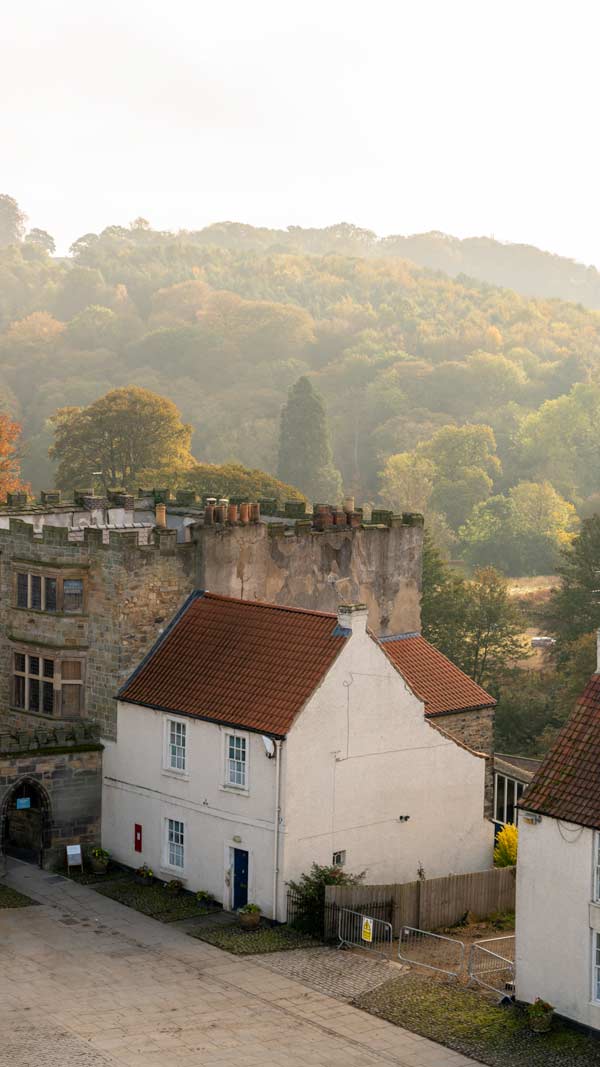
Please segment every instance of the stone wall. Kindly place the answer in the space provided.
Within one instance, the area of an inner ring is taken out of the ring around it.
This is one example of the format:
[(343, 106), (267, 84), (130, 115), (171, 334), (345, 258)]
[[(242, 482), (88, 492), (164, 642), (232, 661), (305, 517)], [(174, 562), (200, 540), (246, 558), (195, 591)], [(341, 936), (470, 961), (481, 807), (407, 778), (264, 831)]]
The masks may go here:
[[(39, 533), (27, 522), (11, 517), (8, 529), (0, 527), (0, 728), (9, 729), (54, 720), (12, 708), (12, 657), (15, 650), (58, 657), (62, 652), (83, 660), (85, 683), (84, 716), (98, 722), (103, 736), (114, 740), (116, 727), (115, 694), (193, 589), (201, 588), (222, 594), (335, 612), (339, 602), (365, 602), (369, 607), (369, 624), (376, 633), (411, 632), (420, 629), (422, 523), (412, 518), (392, 517), (388, 525), (314, 530), (310, 523), (236, 526), (193, 526), (190, 542), (177, 542), (176, 530), (161, 529), (139, 532), (88, 528), (77, 532), (46, 524)], [(15, 572), (29, 567), (51, 569), (64, 577), (83, 577), (86, 589), (85, 609), (80, 615), (16, 608)]]
[(336, 528), (320, 531), (299, 523), (295, 529), (282, 525), (220, 526), (195, 526), (193, 535), (197, 547), (197, 587), (221, 594), (334, 612), (341, 602), (367, 603), (369, 611), (369, 625), (377, 635), (419, 631), (423, 531), (422, 522), (403, 522), (397, 517), (390, 526), (362, 526), (354, 529)]
[[(49, 867), (64, 860), (66, 844), (76, 843), (91, 846), (100, 843), (101, 798), (102, 786), (102, 749), (100, 745), (93, 745), (86, 748), (72, 749), (61, 752), (42, 751), (35, 753), (0, 755), (0, 811), (4, 817), (12, 790), (21, 782), (28, 779), (38, 783), (48, 796), (49, 804), (47, 848), (44, 849), (44, 866)], [(0, 825), (4, 829), (4, 818)]]
[(484, 753), (490, 757), (486, 762), (486, 780), (485, 813), (488, 818), (493, 818), (494, 773), (493, 762), (495, 707), (452, 713), (437, 717), (435, 721), (439, 723), (443, 730), (460, 740), (471, 749)]

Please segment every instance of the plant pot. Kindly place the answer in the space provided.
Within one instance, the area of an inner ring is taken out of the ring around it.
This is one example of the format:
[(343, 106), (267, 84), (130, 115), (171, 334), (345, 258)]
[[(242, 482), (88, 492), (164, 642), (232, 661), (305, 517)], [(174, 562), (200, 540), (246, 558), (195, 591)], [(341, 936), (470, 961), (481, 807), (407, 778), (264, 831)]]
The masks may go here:
[(148, 877), (136, 874), (135, 873), (134, 877), (135, 883), (141, 886), (150, 886), (154, 884), (155, 879), (153, 875)]
[(535, 1033), (545, 1033), (551, 1030), (553, 1018), (553, 1013), (546, 1013), (546, 1014), (531, 1018), (529, 1018), (529, 1028)]
[(108, 860), (103, 860), (92, 856), (90, 859), (91, 868), (94, 873), (101, 874), (105, 874), (107, 870), (108, 866)]
[(248, 913), (240, 912), (238, 916), (241, 928), (246, 930), (255, 929), (260, 925), (261, 917), (261, 912), (246, 912)]

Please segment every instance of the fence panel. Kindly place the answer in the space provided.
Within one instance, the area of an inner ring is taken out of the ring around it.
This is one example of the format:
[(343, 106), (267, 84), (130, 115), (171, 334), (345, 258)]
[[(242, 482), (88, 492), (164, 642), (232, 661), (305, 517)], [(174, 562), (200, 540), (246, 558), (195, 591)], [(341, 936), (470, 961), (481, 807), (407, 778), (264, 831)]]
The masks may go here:
[(392, 912), (390, 916), (395, 936), (399, 936), (402, 925), (426, 930), (455, 925), (468, 911), (483, 919), (493, 913), (515, 910), (515, 868), (494, 868), (479, 872), (400, 884), (345, 886), (330, 886), (326, 888), (326, 903), (370, 913), (388, 899), (392, 901)]
[(457, 978), (464, 965), (465, 951), (465, 944), (457, 939), (406, 926), (400, 932), (398, 948), (398, 958), (404, 962), (423, 967)]
[(475, 942), (471, 947), (468, 965), (468, 976), (482, 986), (500, 994), (511, 992), (514, 984), (514, 977), (515, 937), (512, 935)]
[(391, 957), (392, 935), (392, 923), (345, 908), (341, 908), (339, 914), (338, 934), (340, 947), (346, 945), (362, 949), (389, 958)]

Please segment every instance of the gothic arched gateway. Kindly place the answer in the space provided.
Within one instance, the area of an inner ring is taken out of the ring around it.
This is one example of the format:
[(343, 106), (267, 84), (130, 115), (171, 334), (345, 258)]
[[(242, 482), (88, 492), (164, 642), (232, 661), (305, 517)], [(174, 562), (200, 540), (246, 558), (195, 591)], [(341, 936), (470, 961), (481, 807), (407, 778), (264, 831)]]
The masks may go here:
[(34, 778), (25, 776), (17, 781), (6, 796), (2, 807), (1, 828), (1, 848), (5, 854), (40, 866), (44, 865), (44, 851), (50, 847), (51, 840), (51, 812), (49, 796), (43, 786)]

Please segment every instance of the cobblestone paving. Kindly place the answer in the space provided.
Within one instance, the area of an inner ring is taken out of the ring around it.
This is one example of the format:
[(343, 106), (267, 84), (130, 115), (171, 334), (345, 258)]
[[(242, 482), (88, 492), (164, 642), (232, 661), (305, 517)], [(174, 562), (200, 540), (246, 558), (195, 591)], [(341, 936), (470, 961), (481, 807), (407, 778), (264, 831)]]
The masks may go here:
[(251, 961), (287, 977), (298, 980), (310, 987), (337, 999), (349, 1001), (377, 987), (402, 972), (403, 968), (384, 960), (369, 958), (357, 953), (324, 947), (316, 947), (248, 957)]
[[(34, 1015), (25, 1022), (13, 1021), (13, 1025), (2, 1035), (2, 1044), (0, 1050), (0, 1064), (4, 1067), (34, 1067), (96, 1067), (109, 1067), (114, 1061), (108, 1059), (86, 1041), (73, 1034), (36, 1019)], [(21, 1010), (20, 1015), (22, 1020), (25, 1014)]]
[(50, 881), (43, 871), (12, 863), (7, 882), (43, 906), (0, 910), (0, 1067), (345, 1067), (472, 1067), (473, 1061), (366, 1013), (256, 962), (232, 956), (73, 883)]

